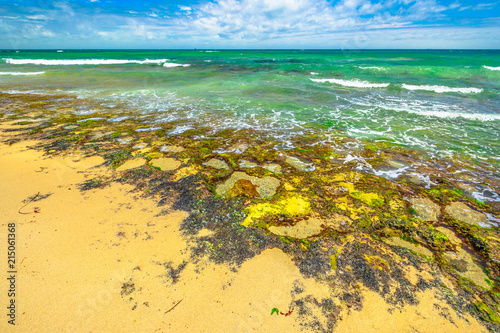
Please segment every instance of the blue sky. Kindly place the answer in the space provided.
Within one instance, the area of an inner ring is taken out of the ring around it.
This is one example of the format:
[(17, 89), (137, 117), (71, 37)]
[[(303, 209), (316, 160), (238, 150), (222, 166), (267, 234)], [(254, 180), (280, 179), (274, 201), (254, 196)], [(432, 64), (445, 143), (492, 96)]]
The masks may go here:
[(500, 1), (446, 0), (221, 0), (207, 1), (201, 0), (173, 1), (83, 0), (73, 1), (53, 0), (0, 0), (0, 49), (46, 48), (260, 48), (474, 48), (500, 48)]

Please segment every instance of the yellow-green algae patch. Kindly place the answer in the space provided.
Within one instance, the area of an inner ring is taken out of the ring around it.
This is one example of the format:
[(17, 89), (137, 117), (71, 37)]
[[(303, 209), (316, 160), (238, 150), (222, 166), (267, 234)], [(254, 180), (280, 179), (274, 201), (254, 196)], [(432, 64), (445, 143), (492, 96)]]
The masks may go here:
[(292, 194), (274, 203), (257, 203), (246, 208), (248, 215), (241, 225), (248, 226), (253, 223), (257, 219), (267, 216), (273, 216), (282, 214), (288, 216), (302, 216), (308, 214), (311, 210), (310, 201), (306, 198), (297, 194)]
[(376, 193), (370, 192), (364, 192), (356, 190), (353, 184), (351, 183), (342, 182), (338, 184), (348, 189), (349, 193), (350, 196), (361, 201), (370, 206), (380, 206), (384, 204), (384, 198), (380, 195)]

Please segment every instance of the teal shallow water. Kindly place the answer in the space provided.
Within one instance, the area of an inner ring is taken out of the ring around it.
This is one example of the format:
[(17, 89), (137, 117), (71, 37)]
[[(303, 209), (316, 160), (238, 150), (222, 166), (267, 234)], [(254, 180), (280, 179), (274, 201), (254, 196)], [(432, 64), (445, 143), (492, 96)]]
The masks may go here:
[(200, 50), (138, 51), (49, 51), (0, 51), (0, 91), (45, 94), (66, 94), (79, 97), (83, 103), (73, 112), (91, 114), (101, 106), (115, 115), (114, 122), (133, 117), (144, 123), (143, 130), (156, 129), (166, 122), (180, 121), (177, 134), (190, 127), (207, 124), (215, 129), (235, 128), (252, 129), (280, 141), (283, 148), (293, 147), (293, 138), (318, 133), (318, 141), (327, 141), (338, 135), (372, 141), (386, 141), (424, 151), (431, 157), (456, 157), (496, 168), (500, 165), (500, 51), (397, 51), (327, 51), (297, 50), (261, 51), (257, 50), (209, 51)]

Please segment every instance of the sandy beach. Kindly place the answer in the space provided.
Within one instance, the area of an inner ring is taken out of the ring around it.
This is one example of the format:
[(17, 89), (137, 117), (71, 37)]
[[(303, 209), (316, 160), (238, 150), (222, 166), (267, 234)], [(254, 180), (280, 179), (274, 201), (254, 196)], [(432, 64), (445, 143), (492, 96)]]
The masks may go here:
[[(8, 283), (0, 283), (0, 301), (4, 312), (0, 326), (1, 332), (319, 332), (488, 332), (487, 328), (474, 317), (447, 303), (437, 285), (445, 286), (450, 293), (460, 294), (456, 284), (434, 266), (420, 262), (418, 270), (389, 246), (377, 241), (385, 253), (399, 261), (399, 267), (390, 267), (403, 272), (406, 288), (413, 289), (411, 301), (391, 302), (359, 281), (342, 282), (340, 267), (325, 273), (330, 279), (303, 276), (292, 255), (279, 248), (268, 247), (239, 265), (213, 262), (208, 255), (193, 257), (192, 252), (199, 239), (213, 234), (214, 230), (202, 229), (192, 236), (182, 231), (182, 223), (193, 212), (177, 210), (170, 205), (159, 206), (160, 197), (145, 196), (132, 185), (116, 182), (95, 189), (81, 190), (82, 184), (94, 178), (116, 177), (122, 172), (105, 165), (103, 157), (75, 152), (54, 156), (33, 148), (38, 142), (28, 140), (6, 144), (11, 135), (4, 131), (14, 126), (5, 122), (1, 127), (3, 142), (0, 146), (1, 232), (2, 255), (6, 256), (7, 224), (16, 223), (16, 309), (15, 326), (7, 324), (6, 315)], [(344, 237), (344, 247), (356, 243), (373, 244), (376, 240), (355, 233)], [(388, 279), (387, 288), (399, 288), (402, 282)], [(385, 264), (381, 259), (375, 269), (380, 272)], [(421, 284), (427, 284), (426, 288), (419, 290)]]

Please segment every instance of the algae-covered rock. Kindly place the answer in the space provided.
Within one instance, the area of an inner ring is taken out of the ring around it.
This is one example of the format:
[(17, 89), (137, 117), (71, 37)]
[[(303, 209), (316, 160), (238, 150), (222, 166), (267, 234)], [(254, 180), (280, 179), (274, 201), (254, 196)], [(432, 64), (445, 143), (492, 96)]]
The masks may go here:
[(221, 196), (225, 196), (232, 189), (236, 182), (242, 179), (250, 181), (256, 188), (256, 190), (261, 198), (272, 198), (280, 184), (279, 180), (273, 177), (268, 176), (262, 178), (251, 176), (243, 172), (234, 172), (229, 179), (228, 179), (223, 183), (218, 185), (215, 190), (217, 195)]
[(163, 145), (160, 150), (163, 152), (174, 153), (179, 153), (185, 150), (185, 148), (179, 146), (175, 146)]
[(285, 162), (293, 167), (299, 171), (313, 171), (317, 168), (311, 163), (308, 163), (304, 162), (298, 158), (289, 156), (285, 158)]
[(277, 235), (290, 237), (300, 239), (318, 235), (324, 230), (329, 229), (333, 229), (340, 232), (347, 232), (352, 230), (353, 221), (344, 215), (335, 214), (332, 218), (324, 219), (317, 217), (310, 217), (302, 220), (292, 226), (270, 226), (267, 230)]
[(227, 163), (218, 159), (212, 158), (214, 159), (211, 159), (207, 162), (202, 164), (216, 169), (223, 170), (230, 170), (230, 168), (227, 164)]
[(146, 160), (142, 158), (135, 158), (133, 159), (127, 160), (125, 163), (115, 169), (118, 171), (125, 171), (139, 167), (145, 164)]
[(397, 246), (406, 248), (412, 251), (417, 253), (422, 254), (428, 257), (433, 257), (433, 253), (427, 248), (421, 245), (417, 245), (404, 240), (398, 237), (390, 237), (392, 238), (385, 239), (384, 242), (392, 246)]
[(458, 236), (451, 230), (447, 228), (443, 227), (439, 227), (435, 229), (437, 230), (445, 235), (447, 235), (446, 236), (451, 244), (455, 247), (461, 246), (462, 242)]
[(450, 251), (446, 252), (443, 256), (448, 262), (458, 273), (460, 275), (472, 281), (477, 285), (482, 287), (486, 289), (491, 289), (490, 285), (486, 282), (487, 276), (484, 272), (480, 265), (478, 265), (470, 254), (466, 250), (459, 246), (457, 252)]
[(428, 198), (413, 198), (409, 200), (414, 210), (417, 217), (424, 221), (432, 222), (438, 220), (440, 215), (440, 207)]
[(253, 184), (250, 180), (244, 179), (238, 179), (233, 186), (227, 193), (228, 196), (231, 197), (245, 196), (249, 198), (256, 198), (260, 197), (260, 195), (257, 190), (257, 186)]
[(275, 173), (277, 174), (281, 174), (282, 169), (281, 165), (277, 164), (265, 164), (261, 166), (263, 168), (270, 171)]
[(246, 208), (248, 215), (241, 225), (248, 226), (258, 219), (267, 216), (283, 215), (288, 216), (303, 216), (307, 214), (312, 210), (308, 199), (298, 194), (292, 194), (276, 202), (272, 203), (265, 202), (252, 205)]
[(350, 183), (341, 182), (339, 185), (347, 189), (349, 193), (350, 196), (361, 201), (370, 206), (380, 206), (384, 204), (384, 198), (380, 195), (376, 193), (372, 192), (366, 192), (360, 191), (355, 189), (354, 185)]
[(239, 163), (240, 167), (245, 168), (254, 168), (258, 167), (258, 164), (247, 160), (241, 160)]
[(151, 165), (154, 167), (160, 168), (160, 170), (165, 171), (175, 170), (176, 169), (180, 167), (181, 163), (181, 162), (175, 159), (171, 158), (159, 158), (151, 161)]
[(484, 213), (476, 211), (472, 209), (463, 203), (461, 202), (454, 202), (446, 206), (445, 210), (449, 215), (458, 220), (466, 223), (483, 227), (489, 227), (490, 225), (488, 222), (487, 216)]
[(200, 171), (199, 170), (198, 166), (194, 165), (192, 165), (177, 170), (175, 174), (174, 175), (174, 180), (177, 181), (196, 174)]

